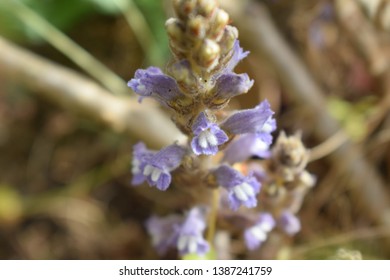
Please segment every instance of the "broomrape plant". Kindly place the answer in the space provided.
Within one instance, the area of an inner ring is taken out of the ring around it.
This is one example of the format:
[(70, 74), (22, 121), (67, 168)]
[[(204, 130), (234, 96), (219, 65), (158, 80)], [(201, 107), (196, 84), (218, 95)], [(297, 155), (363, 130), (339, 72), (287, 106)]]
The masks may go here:
[[(156, 67), (137, 70), (133, 79), (127, 85), (140, 96), (139, 102), (148, 97), (156, 100), (171, 112), (172, 120), (183, 133), (188, 136), (188, 142), (183, 144), (175, 143), (158, 151), (148, 149), (142, 141), (133, 146), (132, 175), (132, 185), (139, 185), (145, 182), (163, 192), (176, 187), (187, 188), (200, 192), (206, 190), (214, 199), (208, 199), (209, 205), (202, 203), (192, 205), (184, 214), (172, 214), (165, 217), (151, 216), (145, 224), (158, 254), (164, 254), (171, 248), (175, 248), (182, 257), (192, 253), (203, 257), (212, 248), (217, 219), (222, 219), (241, 230), (244, 242), (249, 250), (255, 250), (265, 242), (270, 232), (275, 229), (294, 236), (300, 229), (300, 221), (296, 215), (307, 191), (315, 182), (314, 177), (305, 170), (308, 159), (308, 152), (303, 145), (299, 135), (287, 136), (282, 132), (271, 149), (273, 134), (276, 129), (276, 122), (269, 102), (265, 100), (251, 109), (232, 111), (226, 109), (230, 99), (248, 92), (254, 83), (246, 73), (234, 73), (235, 66), (249, 54), (240, 47), (237, 29), (229, 24), (229, 15), (212, 0), (174, 0), (173, 4), (177, 17), (166, 20), (166, 28), (173, 57), (164, 71)], [(207, 241), (203, 234), (209, 228)], [(235, 223), (232, 217), (239, 218), (240, 223)]]

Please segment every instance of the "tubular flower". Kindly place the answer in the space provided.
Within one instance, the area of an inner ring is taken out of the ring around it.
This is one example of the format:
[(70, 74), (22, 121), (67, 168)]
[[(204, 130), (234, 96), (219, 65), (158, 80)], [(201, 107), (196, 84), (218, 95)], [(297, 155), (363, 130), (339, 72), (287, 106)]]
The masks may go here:
[(194, 136), (191, 142), (191, 146), (194, 153), (197, 155), (203, 154), (208, 155), (215, 155), (218, 151), (218, 146), (219, 146), (228, 141), (228, 137), (224, 131), (219, 128), (217, 124), (210, 122), (207, 118), (205, 113), (201, 112), (193, 124), (192, 129)]
[(166, 253), (170, 247), (175, 246), (175, 226), (180, 223), (181, 223), (183, 218), (179, 215), (173, 214), (163, 218), (156, 216), (152, 216), (147, 220), (145, 225), (148, 232), (152, 239), (152, 244), (155, 248), (158, 254), (162, 255)]
[(133, 180), (134, 184), (139, 184), (146, 180), (150, 186), (156, 186), (160, 190), (164, 191), (168, 188), (171, 182), (171, 176), (170, 172), (179, 167), (186, 152), (186, 149), (176, 144), (171, 145), (157, 152), (149, 152), (143, 145), (137, 144), (134, 149), (133, 172)]
[(133, 89), (134, 92), (140, 95), (139, 101), (146, 97), (152, 97), (162, 104), (169, 107), (170, 102), (176, 99), (184, 96), (180, 90), (174, 78), (164, 74), (159, 68), (155, 67), (150, 67), (146, 69), (140, 69), (135, 72), (135, 77), (128, 82), (128, 86)]
[(231, 210), (237, 210), (242, 204), (248, 208), (252, 208), (257, 206), (257, 200), (256, 195), (259, 193), (261, 185), (252, 175), (246, 176), (242, 175), (239, 171), (225, 164), (222, 165), (213, 172), (219, 185), (225, 188), (229, 193), (229, 202)]
[(289, 211), (284, 211), (280, 217), (278, 221), (278, 223), (282, 229), (285, 233), (291, 236), (294, 235), (300, 231), (301, 227), (300, 220), (293, 214)]
[(275, 226), (275, 221), (270, 213), (263, 213), (261, 214), (260, 214), (258, 219), (254, 226), (247, 228), (244, 233), (244, 238), (246, 245), (249, 250), (254, 250), (260, 247), (263, 242), (267, 239), (268, 234)]
[(235, 134), (255, 133), (259, 133), (263, 132), (263, 127), (267, 122), (269, 118), (273, 115), (273, 111), (270, 108), (269, 102), (265, 100), (259, 104), (259, 105), (252, 109), (240, 110), (234, 113), (229, 117), (221, 124), (221, 128), (230, 133)]
[(206, 227), (204, 210), (200, 207), (194, 207), (185, 216), (174, 214), (164, 217), (151, 216), (146, 223), (146, 228), (152, 239), (152, 244), (160, 255), (165, 254), (169, 248), (176, 248), (181, 256), (192, 254), (205, 255), (209, 250), (209, 245), (202, 235)]
[(132, 185), (138, 185), (143, 183), (146, 179), (146, 178), (143, 173), (143, 171), (148, 160), (150, 160), (152, 157), (156, 152), (154, 151), (148, 150), (143, 142), (140, 142), (133, 146), (132, 171), (132, 182), (131, 180)]
[(267, 158), (271, 155), (270, 148), (273, 138), (271, 134), (276, 128), (276, 123), (275, 119), (271, 115), (264, 124), (261, 130), (257, 133), (247, 133), (239, 136), (233, 141), (228, 145), (224, 153), (224, 161), (232, 164), (246, 160), (253, 156), (256, 156), (262, 158)]
[(209, 250), (209, 245), (202, 235), (206, 227), (205, 216), (202, 210), (199, 207), (191, 209), (188, 213), (187, 216), (183, 223), (178, 227), (176, 229), (178, 235), (176, 244), (180, 255), (194, 254), (201, 255), (205, 255)]

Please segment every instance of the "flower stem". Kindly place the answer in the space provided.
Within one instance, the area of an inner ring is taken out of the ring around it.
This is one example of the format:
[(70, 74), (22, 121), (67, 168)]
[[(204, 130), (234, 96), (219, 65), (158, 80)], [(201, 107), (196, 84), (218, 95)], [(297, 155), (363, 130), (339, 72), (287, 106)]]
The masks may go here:
[(208, 222), (207, 241), (211, 244), (213, 243), (213, 238), (214, 240), (216, 226), (218, 209), (219, 207), (220, 193), (220, 189), (218, 188), (214, 190), (213, 191), (212, 196), (211, 209), (208, 220)]

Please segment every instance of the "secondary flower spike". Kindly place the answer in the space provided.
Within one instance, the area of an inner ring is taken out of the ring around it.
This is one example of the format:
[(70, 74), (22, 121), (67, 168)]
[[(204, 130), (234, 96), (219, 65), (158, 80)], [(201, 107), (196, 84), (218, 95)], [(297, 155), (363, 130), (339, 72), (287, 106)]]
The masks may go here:
[(257, 200), (256, 195), (259, 193), (261, 185), (252, 175), (246, 176), (242, 175), (239, 171), (225, 164), (219, 167), (213, 172), (219, 185), (225, 188), (229, 193), (229, 203), (232, 210), (236, 210), (242, 205), (243, 205), (249, 208), (257, 207)]
[(191, 142), (191, 146), (194, 153), (197, 155), (203, 154), (208, 155), (215, 155), (218, 151), (218, 146), (219, 146), (228, 141), (228, 137), (224, 131), (219, 128), (217, 124), (210, 122), (204, 112), (201, 112), (193, 124), (192, 129), (194, 136)]

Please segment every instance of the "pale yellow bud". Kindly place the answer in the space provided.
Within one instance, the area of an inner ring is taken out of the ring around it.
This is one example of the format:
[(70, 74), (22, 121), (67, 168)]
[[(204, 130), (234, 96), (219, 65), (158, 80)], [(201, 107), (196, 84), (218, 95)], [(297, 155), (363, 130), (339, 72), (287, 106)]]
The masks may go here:
[(165, 25), (169, 38), (174, 41), (182, 41), (185, 39), (184, 28), (182, 25), (182, 23), (176, 18), (171, 18), (166, 21)]
[(173, 6), (179, 18), (183, 19), (187, 19), (189, 16), (194, 10), (196, 6), (196, 0), (174, 0)]
[(193, 37), (198, 38), (204, 38), (206, 33), (207, 23), (204, 17), (198, 15), (198, 16), (189, 19), (187, 25), (188, 29), (187, 30), (191, 38)]
[(238, 37), (238, 32), (237, 28), (233, 27), (234, 26), (227, 25), (225, 29), (224, 30), (221, 40), (220, 39), (219, 44), (221, 48), (221, 55), (225, 55), (229, 53), (232, 48), (233, 48), (234, 44)]
[(217, 7), (217, 2), (214, 0), (198, 0), (198, 13), (205, 17), (210, 17), (213, 13), (214, 11)]
[(220, 47), (215, 41), (207, 39), (202, 42), (202, 43), (197, 53), (198, 54), (195, 58), (195, 59), (200, 66), (209, 69), (209, 70), (215, 67), (216, 63), (217, 64), (220, 53)]
[(229, 17), (228, 13), (221, 9), (217, 9), (212, 20), (210, 24), (210, 38), (215, 39), (216, 39), (218, 42), (221, 37), (225, 28), (229, 22)]

